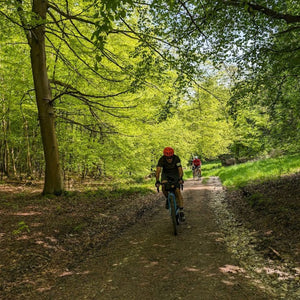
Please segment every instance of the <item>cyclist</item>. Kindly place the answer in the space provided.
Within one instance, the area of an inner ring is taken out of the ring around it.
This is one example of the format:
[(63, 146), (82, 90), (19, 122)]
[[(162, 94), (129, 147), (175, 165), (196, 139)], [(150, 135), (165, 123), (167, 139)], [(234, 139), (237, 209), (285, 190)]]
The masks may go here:
[(198, 170), (199, 174), (199, 177), (201, 177), (201, 164), (202, 164), (200, 159), (196, 156), (195, 156), (192, 162), (192, 170), (194, 171)]
[[(174, 155), (174, 150), (170, 147), (166, 147), (163, 151), (163, 156), (159, 160), (157, 164), (156, 171), (156, 182), (155, 186), (158, 187), (162, 184), (162, 190), (165, 197), (168, 198), (168, 193), (165, 188), (165, 183), (167, 183), (167, 178), (172, 178), (177, 184), (175, 194), (178, 206), (180, 210), (179, 215), (181, 221), (185, 221), (185, 218), (183, 210), (183, 199), (182, 195), (180, 191), (180, 184), (183, 184), (184, 182), (182, 178), (183, 176), (183, 170), (181, 164), (180, 158), (176, 155)], [(166, 198), (166, 208), (168, 209), (168, 202)], [(161, 173), (161, 183), (159, 180)]]

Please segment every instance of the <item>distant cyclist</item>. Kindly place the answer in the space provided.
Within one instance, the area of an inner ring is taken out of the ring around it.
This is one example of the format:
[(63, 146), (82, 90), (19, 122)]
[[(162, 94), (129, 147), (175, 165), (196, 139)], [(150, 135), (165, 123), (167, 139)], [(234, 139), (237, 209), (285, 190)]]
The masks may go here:
[(198, 172), (199, 176), (197, 177), (201, 177), (201, 164), (202, 164), (200, 159), (196, 156), (195, 156), (192, 162), (192, 169), (194, 174), (197, 174)]
[[(183, 184), (184, 182), (182, 178), (183, 176), (183, 170), (181, 164), (180, 158), (176, 155), (174, 155), (174, 150), (170, 147), (166, 147), (163, 151), (163, 156), (159, 160), (157, 164), (156, 171), (156, 182), (155, 186), (158, 187), (162, 184), (162, 189), (163, 193), (166, 198), (168, 197), (168, 193), (165, 188), (165, 183), (167, 183), (170, 177), (176, 184), (176, 188), (175, 193), (177, 204), (180, 210), (179, 216), (181, 221), (185, 221), (185, 218), (183, 210), (183, 199), (182, 195), (180, 191), (180, 184)], [(168, 202), (166, 199), (166, 207), (168, 210)], [(160, 177), (161, 173), (161, 182), (159, 181)]]

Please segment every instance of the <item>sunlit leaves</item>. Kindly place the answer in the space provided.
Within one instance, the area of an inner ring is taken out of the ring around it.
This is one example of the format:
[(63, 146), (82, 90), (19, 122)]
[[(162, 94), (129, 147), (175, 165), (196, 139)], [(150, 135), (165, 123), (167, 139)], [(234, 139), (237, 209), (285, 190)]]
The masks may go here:
[(96, 25), (96, 29), (92, 35), (92, 39), (95, 40), (96, 45), (102, 50), (106, 41), (107, 34), (113, 30), (114, 23), (119, 21), (130, 15), (130, 9), (133, 4), (133, 0), (100, 0), (102, 1), (95, 0), (94, 3), (96, 11), (94, 18), (97, 20), (95, 24)]
[[(63, 165), (66, 172), (98, 171), (102, 174), (127, 176), (134, 171), (135, 175), (149, 174), (164, 146), (173, 146), (185, 164), (195, 152), (206, 158), (216, 157), (232, 148), (236, 154), (250, 156), (280, 144), (287, 148), (289, 143), (296, 145), (299, 140), (299, 50), (298, 28), (277, 19), (273, 19), (254, 9), (249, 1), (238, 1), (241, 5), (237, 6), (229, 5), (229, 1), (167, 1), (155, 0), (146, 2), (106, 0), (100, 1), (59, 1), (50, 4), (45, 28), (48, 72), (51, 84)], [(5, 24), (1, 18), (1, 25), (5, 25), (1, 32), (2, 82), (1, 96), (10, 106), (15, 134), (10, 140), (14, 143), (22, 136), (22, 119), (18, 119), (20, 98), (29, 130), (37, 135), (37, 117), (32, 94), (29, 90), (33, 89), (29, 61), (29, 49), (19, 23)], [(278, 1), (271, 1), (268, 7), (286, 13), (297, 14), (300, 5), (288, 0), (284, 6)], [(30, 1), (24, 1), (22, 14), (25, 25), (32, 26), (43, 24), (30, 13)], [(16, 22), (17, 7), (7, 0), (6, 5), (2, 2), (0, 8), (5, 15)], [(36, 152), (41, 148), (35, 136), (31, 141)]]

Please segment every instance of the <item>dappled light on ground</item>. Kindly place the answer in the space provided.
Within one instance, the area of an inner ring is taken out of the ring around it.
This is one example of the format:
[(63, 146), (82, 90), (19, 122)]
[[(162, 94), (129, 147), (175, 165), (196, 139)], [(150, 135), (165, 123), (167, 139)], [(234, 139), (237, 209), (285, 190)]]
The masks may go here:
[(22, 212), (12, 213), (9, 215), (22, 216), (29, 216), (38, 215), (42, 214), (39, 212), (28, 211), (30, 212)]
[[(186, 224), (180, 225), (179, 234), (175, 237), (172, 232), (172, 228), (168, 211), (163, 208), (165, 201), (161, 201), (155, 215), (150, 218), (146, 218), (122, 234), (120, 238), (113, 241), (108, 248), (104, 247), (99, 255), (99, 260), (91, 257), (82, 269), (88, 269), (91, 273), (85, 276), (90, 277), (95, 281), (84, 280), (85, 285), (81, 287), (83, 291), (77, 291), (74, 297), (79, 299), (93, 294), (95, 298), (104, 299), (121, 299), (125, 298), (132, 299), (170, 299), (171, 295), (177, 299), (199, 299), (199, 295), (208, 299), (218, 299), (230, 295), (231, 299), (240, 299), (240, 295), (259, 295), (253, 299), (267, 299), (264, 294), (256, 290), (247, 280), (244, 272), (239, 272), (234, 258), (230, 256), (224, 247), (223, 237), (214, 221), (214, 217), (207, 205), (208, 196), (214, 189), (209, 186), (198, 186), (193, 189), (193, 185), (201, 185), (200, 182), (187, 181), (183, 193), (186, 203), (185, 208), (187, 219)], [(69, 280), (60, 284), (48, 294), (55, 298), (61, 291), (71, 288), (77, 280), (76, 275), (66, 276)], [(97, 273), (97, 278), (91, 275)]]
[[(186, 180), (183, 192), (185, 203), (186, 223), (179, 226), (179, 233), (177, 237), (173, 236), (169, 213), (164, 207), (164, 199), (161, 194), (152, 194), (139, 198), (134, 194), (112, 200), (93, 192), (82, 193), (67, 197), (50, 198), (29, 194), (21, 194), (13, 201), (7, 200), (14, 195), (4, 193), (0, 201), (3, 222), (4, 226), (0, 235), (1, 247), (1, 261), (7, 261), (1, 267), (1, 279), (4, 284), (0, 296), (11, 294), (30, 299), (70, 299), (114, 299), (169, 299), (172, 291), (176, 298), (199, 299), (199, 294), (206, 295), (207, 299), (221, 299), (230, 295), (230, 299), (240, 300), (241, 293), (247, 299), (271, 299), (276, 292), (283, 297), (288, 291), (290, 299), (294, 299), (295, 291), (299, 269), (285, 267), (286, 260), (280, 265), (284, 252), (276, 247), (268, 246), (268, 250), (275, 260), (265, 259), (264, 254), (256, 249), (259, 244), (259, 229), (247, 231), (241, 219), (237, 220), (228, 207), (224, 189), (217, 178), (203, 179), (198, 181)], [(263, 238), (272, 238), (276, 232), (274, 228), (263, 228), (262, 232)], [(79, 280), (82, 285), (77, 289)]]
[[(287, 258), (283, 261), (279, 252), (269, 246), (267, 249), (273, 255), (266, 259), (265, 252), (257, 251), (259, 243), (261, 243), (260, 236), (258, 230), (250, 230), (245, 226), (241, 220), (237, 220), (235, 216), (228, 206), (227, 201), (225, 201), (225, 194), (218, 190), (215, 196), (211, 198), (210, 205), (215, 212), (221, 229), (225, 233), (224, 240), (229, 250), (239, 259), (241, 267), (227, 266), (220, 268), (221, 271), (229, 273), (242, 272), (254, 282), (258, 283), (259, 287), (266, 290), (272, 295), (280, 294), (280, 297), (288, 299), (297, 299), (299, 296), (299, 280), (299, 274), (295, 268), (297, 263)], [(262, 239), (273, 235), (273, 230), (262, 230)], [(231, 204), (233, 208), (239, 205), (243, 205), (237, 201)], [(254, 220), (253, 223), (260, 220), (261, 219)], [(250, 214), (250, 208), (247, 213)]]
[(231, 273), (235, 274), (240, 273), (245, 273), (245, 270), (242, 268), (238, 266), (230, 265), (224, 265), (226, 266), (222, 267), (219, 268), (222, 273)]

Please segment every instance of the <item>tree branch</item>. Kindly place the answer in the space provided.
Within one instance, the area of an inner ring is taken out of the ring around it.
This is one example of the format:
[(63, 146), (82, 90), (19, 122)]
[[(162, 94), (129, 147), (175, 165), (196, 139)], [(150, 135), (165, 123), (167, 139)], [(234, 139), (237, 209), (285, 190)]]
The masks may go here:
[(82, 93), (72, 86), (71, 85), (58, 80), (50, 80), (50, 84), (51, 83), (64, 87), (66, 90), (51, 100), (53, 101), (59, 98), (63, 95), (69, 95), (84, 101), (84, 102), (92, 104), (99, 105), (105, 108), (112, 109), (128, 109), (137, 107), (137, 105), (131, 106), (111, 106), (105, 105), (101, 103), (87, 99), (87, 98), (102, 99), (110, 98), (125, 94), (129, 92), (130, 90), (123, 91), (115, 94), (105, 95), (100, 95), (86, 94)]
[(274, 10), (261, 5), (249, 2), (241, 1), (240, 1), (223, 0), (222, 2), (227, 5), (235, 6), (240, 7), (245, 7), (246, 5), (250, 8), (255, 11), (260, 12), (274, 19), (284, 20), (287, 24), (296, 23), (300, 22), (300, 15), (294, 15), (281, 13)]
[[(124, 80), (120, 80), (109, 78), (107, 78), (102, 75), (98, 72), (92, 67), (82, 58), (76, 53), (76, 52), (70, 45), (67, 41), (52, 31), (49, 31), (50, 34), (52, 34), (64, 42), (74, 55), (76, 57), (86, 66), (94, 73), (100, 77), (102, 79), (106, 81), (115, 82), (121, 82)], [(49, 36), (48, 38), (46, 35), (47, 40), (50, 42)], [(52, 43), (51, 43), (52, 45), (54, 44)]]
[(57, 5), (49, 3), (48, 6), (50, 8), (54, 10), (62, 16), (69, 20), (75, 20), (89, 24), (94, 25), (95, 25), (95, 22), (82, 18), (78, 17), (81, 13), (76, 15), (70, 15), (59, 9)]
[(79, 122), (72, 119), (70, 119), (66, 117), (61, 114), (58, 113), (57, 116), (57, 118), (59, 118), (67, 122), (68, 123), (74, 124), (84, 128), (91, 132), (103, 134), (103, 133), (110, 134), (118, 134), (118, 132), (116, 131), (111, 131), (103, 132), (103, 128), (99, 126), (100, 127), (99, 130), (95, 129), (95, 124), (84, 124)]
[(192, 23), (196, 28), (200, 34), (204, 36), (206, 39), (207, 37), (200, 28), (196, 22), (193, 15), (191, 13), (184, 2), (181, 0), (179, 0), (179, 2), (185, 10), (187, 13)]

